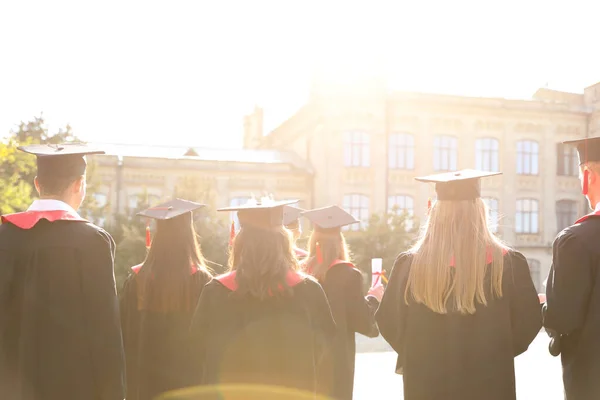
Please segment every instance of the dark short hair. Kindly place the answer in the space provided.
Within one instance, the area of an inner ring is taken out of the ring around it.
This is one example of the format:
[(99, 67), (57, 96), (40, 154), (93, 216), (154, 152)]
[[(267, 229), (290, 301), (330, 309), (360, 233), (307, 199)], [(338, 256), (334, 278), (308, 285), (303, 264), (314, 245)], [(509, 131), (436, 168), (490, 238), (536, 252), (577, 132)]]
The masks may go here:
[(60, 176), (42, 175), (37, 177), (40, 193), (43, 196), (55, 195), (60, 195), (64, 194), (69, 187), (71, 185), (79, 179), (85, 175), (69, 176), (71, 177)]

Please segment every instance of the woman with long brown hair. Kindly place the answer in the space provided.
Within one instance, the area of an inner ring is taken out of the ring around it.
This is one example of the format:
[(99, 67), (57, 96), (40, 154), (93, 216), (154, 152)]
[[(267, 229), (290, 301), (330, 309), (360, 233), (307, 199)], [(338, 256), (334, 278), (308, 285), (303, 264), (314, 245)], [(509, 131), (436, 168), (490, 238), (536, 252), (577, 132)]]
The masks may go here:
[[(241, 228), (234, 239), (229, 261), (230, 272), (216, 278), (205, 287), (195, 313), (191, 329), (194, 345), (194, 354), (202, 372), (200, 383), (206, 385), (217, 385), (223, 390), (228, 387), (255, 387), (259, 384), (266, 392), (287, 390), (285, 398), (300, 398), (299, 393), (315, 395), (317, 380), (316, 370), (324, 349), (328, 347), (335, 327), (323, 290), (317, 282), (298, 272), (298, 263), (294, 254), (291, 234), (283, 225), (283, 206), (289, 203), (265, 199), (237, 207), (220, 209), (219, 211), (236, 211)], [(248, 392), (246, 398), (255, 398)]]
[(321, 283), (329, 301), (336, 326), (336, 336), (321, 369), (321, 393), (335, 399), (352, 399), (355, 363), (355, 334), (359, 333), (369, 337), (376, 337), (379, 333), (374, 318), (374, 314), (383, 293), (383, 285), (369, 289), (366, 298), (363, 293), (363, 277), (360, 271), (352, 264), (348, 248), (341, 227), (359, 222), (353, 216), (337, 206), (323, 208), (307, 211), (303, 215), (313, 223), (313, 229), (309, 241), (308, 256), (304, 268), (306, 272), (313, 276)]
[(465, 170), (416, 179), (436, 183), (437, 200), (431, 209), (420, 238), (412, 248), (397, 258), (384, 296), (376, 316), (381, 333), (398, 354), (396, 371), (403, 374), (405, 400), (464, 399), (508, 400), (516, 398), (515, 388), (514, 357), (525, 351), (541, 329), (541, 315), (539, 301), (525, 257), (520, 253), (506, 246), (491, 232), (487, 220), (486, 207), (480, 196), (480, 178), (499, 174)]
[(190, 364), (192, 360), (189, 354), (189, 328), (192, 315), (204, 285), (212, 279), (201, 252), (193, 225), (192, 211), (200, 208), (204, 205), (180, 199), (176, 199), (144, 211), (137, 214), (156, 220), (156, 232), (145, 261), (141, 264), (133, 267), (121, 293), (121, 316), (127, 368), (127, 400), (150, 400), (162, 393), (188, 386), (193, 382)]

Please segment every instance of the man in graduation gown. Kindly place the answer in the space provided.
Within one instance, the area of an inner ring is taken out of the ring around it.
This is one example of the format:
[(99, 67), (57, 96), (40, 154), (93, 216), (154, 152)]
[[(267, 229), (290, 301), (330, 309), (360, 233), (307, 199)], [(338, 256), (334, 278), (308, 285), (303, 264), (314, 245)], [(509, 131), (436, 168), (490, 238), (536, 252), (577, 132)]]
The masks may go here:
[(580, 219), (559, 233), (553, 244), (553, 259), (547, 283), (546, 294), (546, 303), (543, 308), (544, 314), (544, 325), (554, 338), (550, 350), (553, 355), (561, 354), (565, 394), (567, 400), (600, 399), (600, 330), (600, 275), (598, 271), (600, 261), (600, 137), (566, 142), (576, 146), (579, 154), (582, 191), (594, 212)]
[(37, 156), (38, 173), (34, 183), (41, 197), (25, 212), (3, 216), (0, 230), (0, 398), (9, 400), (120, 400), (125, 398), (124, 359), (118, 304), (113, 269), (115, 246), (113, 239), (107, 232), (81, 218), (76, 211), (84, 200), (86, 184), (85, 175), (86, 166), (85, 155), (103, 153), (79, 144), (27, 146), (19, 149)]

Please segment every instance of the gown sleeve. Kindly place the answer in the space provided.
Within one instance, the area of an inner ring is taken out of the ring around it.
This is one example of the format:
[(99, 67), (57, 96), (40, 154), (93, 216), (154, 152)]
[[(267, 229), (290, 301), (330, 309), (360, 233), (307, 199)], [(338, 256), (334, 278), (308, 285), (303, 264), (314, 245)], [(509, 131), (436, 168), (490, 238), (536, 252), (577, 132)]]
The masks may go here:
[(511, 263), (510, 274), (510, 307), (511, 329), (513, 342), (514, 356), (521, 354), (526, 351), (528, 347), (538, 334), (542, 326), (542, 316), (540, 310), (539, 299), (530, 274), (530, 270), (527, 262), (525, 258), (521, 253), (516, 252), (510, 257)]
[(400, 255), (397, 259), (392, 270), (389, 281), (383, 296), (382, 301), (376, 313), (376, 318), (381, 334), (385, 339), (400, 356), (403, 352), (405, 327), (408, 308), (404, 298), (408, 273), (410, 264), (406, 255)]
[(560, 334), (570, 334), (582, 326), (585, 319), (585, 314), (593, 283), (591, 265), (590, 253), (576, 236), (567, 231), (560, 234), (553, 244), (553, 259), (547, 282), (546, 293), (546, 304), (544, 310), (544, 327)]
[(89, 244), (83, 253), (81, 263), (82, 284), (86, 313), (85, 317), (86, 329), (90, 345), (90, 352), (93, 364), (97, 394), (96, 398), (104, 400), (125, 399), (124, 351), (122, 339), (119, 306), (114, 275), (114, 266), (115, 244), (111, 236), (103, 231), (98, 231), (90, 240)]
[(374, 296), (363, 297), (363, 278), (360, 272), (353, 270), (348, 282), (347, 290), (349, 315), (348, 318), (349, 330), (357, 332), (371, 338), (379, 336), (379, 331), (375, 319), (375, 312), (380, 304)]
[(195, 360), (192, 366), (195, 375), (191, 377), (192, 384), (202, 384), (203, 371), (205, 356), (206, 337), (211, 328), (211, 315), (213, 311), (212, 306), (211, 291), (215, 289), (214, 283), (208, 283), (203, 289), (201, 293), (194, 313), (190, 325), (190, 338), (192, 358)]

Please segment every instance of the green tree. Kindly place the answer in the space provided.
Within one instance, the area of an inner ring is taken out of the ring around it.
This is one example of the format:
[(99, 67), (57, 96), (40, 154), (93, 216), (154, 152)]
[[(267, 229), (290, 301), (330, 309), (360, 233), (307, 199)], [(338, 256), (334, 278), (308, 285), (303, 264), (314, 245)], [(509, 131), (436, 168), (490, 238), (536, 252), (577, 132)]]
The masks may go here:
[(388, 214), (375, 214), (370, 217), (367, 227), (362, 230), (354, 232), (349, 232), (345, 235), (353, 256), (353, 260), (356, 266), (366, 273), (370, 279), (371, 265), (371, 259), (376, 258), (382, 258), (384, 271), (388, 277), (396, 257), (402, 252), (408, 249), (417, 232), (416, 221), (405, 213), (394, 211)]
[(21, 178), (23, 174), (29, 174), (35, 170), (35, 162), (32, 158), (17, 150), (17, 146), (14, 140), (10, 139), (5, 142), (0, 142), (0, 214), (5, 214), (23, 211), (28, 207), (32, 199), (33, 189), (32, 185)]

